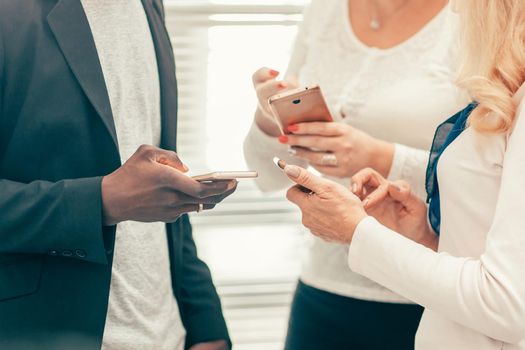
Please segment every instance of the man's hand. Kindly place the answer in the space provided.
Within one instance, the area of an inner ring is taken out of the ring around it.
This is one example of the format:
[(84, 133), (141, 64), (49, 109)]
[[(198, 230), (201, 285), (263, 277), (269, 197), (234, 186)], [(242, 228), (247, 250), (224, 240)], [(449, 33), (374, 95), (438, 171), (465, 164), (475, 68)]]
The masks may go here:
[(105, 225), (114, 225), (120, 222), (130, 220), (144, 222), (174, 222), (184, 213), (198, 210), (199, 204), (203, 204), (203, 209), (211, 209), (236, 190), (237, 181), (228, 181), (205, 183), (199, 183), (184, 174), (188, 169), (179, 158), (175, 152), (163, 150), (152, 146), (142, 145), (128, 161), (115, 171), (103, 178), (102, 183), (103, 216)]
[(200, 343), (193, 346), (188, 350), (229, 350), (229, 346), (225, 340), (218, 340), (220, 341), (216, 341), (204, 343)]

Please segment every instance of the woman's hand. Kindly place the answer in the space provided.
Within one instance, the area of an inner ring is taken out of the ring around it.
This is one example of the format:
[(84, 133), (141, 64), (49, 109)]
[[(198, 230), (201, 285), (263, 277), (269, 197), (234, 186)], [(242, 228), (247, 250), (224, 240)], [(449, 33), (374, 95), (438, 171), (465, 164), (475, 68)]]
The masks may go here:
[(258, 98), (258, 105), (254, 120), (262, 131), (271, 136), (277, 137), (281, 135), (281, 132), (274, 120), (273, 115), (269, 107), (268, 101), (269, 97), (276, 94), (296, 87), (295, 83), (284, 81), (278, 81), (277, 78), (280, 72), (265, 67), (258, 70), (254, 73), (252, 78), (254, 87)]
[(374, 138), (362, 131), (343, 123), (311, 122), (292, 125), (287, 128), (292, 134), (280, 138), (281, 143), (292, 146), (292, 153), (296, 156), (304, 159), (322, 174), (342, 178), (350, 177), (363, 168), (369, 167), (377, 169), (385, 178), (389, 173), (394, 153), (394, 144)]
[(302, 213), (302, 221), (304, 226), (311, 230), (314, 235), (318, 236), (327, 241), (345, 244), (350, 244), (355, 230), (360, 221), (367, 216), (360, 199), (344, 186), (329, 180), (321, 178), (310, 173), (304, 169), (293, 165), (286, 165), (285, 172), (291, 180), (298, 184), (287, 191), (287, 198), (301, 209)]
[(312, 123), (302, 123), (289, 126), (287, 130), (293, 134), (278, 138), (282, 143), (293, 147), (292, 152), (295, 156), (306, 160), (321, 173), (325, 175), (343, 178), (350, 177), (363, 168), (371, 167), (378, 170), (384, 176), (388, 176), (394, 155), (394, 144), (374, 138), (362, 131), (345, 124), (339, 123), (314, 122)]
[(408, 183), (403, 181), (389, 182), (385, 179), (375, 170), (368, 168), (360, 171), (352, 177), (353, 186), (352, 191), (363, 200), (364, 206), (368, 214), (374, 217), (382, 224), (414, 241), (424, 245), (437, 251), (438, 239), (430, 227), (427, 220), (427, 208), (426, 204), (413, 194)]

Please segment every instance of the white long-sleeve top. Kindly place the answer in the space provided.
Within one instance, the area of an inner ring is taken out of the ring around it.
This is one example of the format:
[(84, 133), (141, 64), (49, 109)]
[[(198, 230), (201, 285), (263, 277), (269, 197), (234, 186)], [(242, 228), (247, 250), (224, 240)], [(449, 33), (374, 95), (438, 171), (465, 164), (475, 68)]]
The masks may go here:
[[(287, 73), (288, 77), (297, 78), (301, 85), (319, 84), (336, 121), (354, 126), (378, 138), (397, 143), (393, 165), (389, 176), (391, 180), (408, 179), (415, 187), (418, 194), (424, 197), (424, 173), (430, 147), (436, 127), (448, 117), (464, 107), (467, 103), (454, 84), (457, 59), (457, 18), (447, 7), (415, 35), (403, 43), (391, 49), (378, 49), (365, 46), (355, 35), (348, 17), (348, 0), (313, 0), (310, 7), (306, 9), (304, 21), (300, 29)], [(346, 263), (348, 247), (312, 238), (304, 261), (301, 279), (308, 285), (340, 295), (369, 300), (391, 302), (408, 302), (405, 298), (398, 296), (385, 288), (349, 270)], [(265, 191), (279, 190), (290, 186), (290, 181), (272, 164), (272, 157), (277, 156), (291, 163), (307, 167), (307, 163), (288, 156), (287, 147), (278, 143), (276, 139), (265, 134), (254, 124), (245, 141), (245, 157), (250, 167), (259, 170), (258, 186)], [(342, 183), (349, 185), (349, 179), (333, 179)]]
[[(508, 350), (525, 349), (525, 110), (522, 101), (514, 130), (510, 134), (482, 135), (468, 128), (444, 152), (438, 164), (438, 175), (441, 203), (441, 234), (437, 253), (411, 241), (379, 224), (375, 219), (367, 218), (359, 224), (349, 250), (349, 267), (355, 271), (426, 307), (416, 338), (416, 349)], [(523, 87), (516, 96), (521, 101), (525, 91)]]

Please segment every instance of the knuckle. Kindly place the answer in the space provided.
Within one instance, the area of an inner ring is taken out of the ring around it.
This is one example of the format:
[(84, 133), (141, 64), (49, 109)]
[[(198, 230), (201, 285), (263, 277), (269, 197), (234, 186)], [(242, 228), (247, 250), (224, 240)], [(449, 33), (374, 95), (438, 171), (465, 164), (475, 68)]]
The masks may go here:
[(157, 174), (159, 183), (166, 186), (170, 186), (172, 182), (172, 176), (171, 172), (165, 171), (158, 171)]
[(301, 222), (302, 220), (302, 225), (306, 227), (308, 227), (310, 222), (309, 218), (307, 216), (303, 216)]
[(178, 162), (182, 162), (181, 161), (178, 155), (175, 151), (171, 151), (171, 150), (167, 152), (168, 156)]
[(346, 141), (344, 146), (347, 151), (352, 151), (354, 149), (354, 145), (350, 142)]
[(142, 153), (146, 153), (149, 149), (150, 146), (145, 144), (143, 144), (138, 147), (138, 152)]
[(324, 184), (324, 187), (327, 192), (334, 192), (338, 188), (338, 184), (332, 182), (328, 182)]
[(310, 175), (306, 172), (302, 171), (300, 175), (299, 176), (298, 181), (303, 184), (307, 187), (311, 184), (312, 181)]
[(252, 80), (254, 84), (258, 84), (257, 83), (259, 79), (261, 74), (262, 68), (257, 70), (253, 73), (252, 78)]
[(293, 199), (293, 188), (291, 188), (287, 190), (286, 195), (287, 200), (292, 201)]

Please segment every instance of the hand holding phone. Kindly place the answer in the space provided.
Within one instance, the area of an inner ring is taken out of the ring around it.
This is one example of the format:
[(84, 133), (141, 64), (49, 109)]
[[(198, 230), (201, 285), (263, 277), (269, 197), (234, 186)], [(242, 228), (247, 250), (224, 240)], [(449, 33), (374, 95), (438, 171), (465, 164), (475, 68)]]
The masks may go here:
[(319, 86), (316, 85), (287, 91), (273, 96), (269, 98), (268, 103), (274, 115), (275, 120), (283, 134), (287, 134), (291, 133), (287, 129), (290, 125), (307, 122), (332, 122), (333, 119)]
[(185, 173), (188, 169), (182, 162), (176, 153), (151, 146), (141, 146), (123, 165), (110, 174), (103, 177), (101, 185), (103, 222), (105, 226), (112, 226), (123, 221), (156, 222), (174, 222), (184, 213), (211, 209), (235, 191), (237, 185), (236, 181), (228, 181), (201, 183), (190, 178)]
[[(279, 168), (284, 171), (287, 164), (285, 160), (281, 159), (277, 158), (279, 157), (274, 157), (273, 160), (274, 164)], [(303, 186), (299, 186), (299, 189), (303, 192), (308, 194), (311, 195), (315, 194), (315, 192)]]

